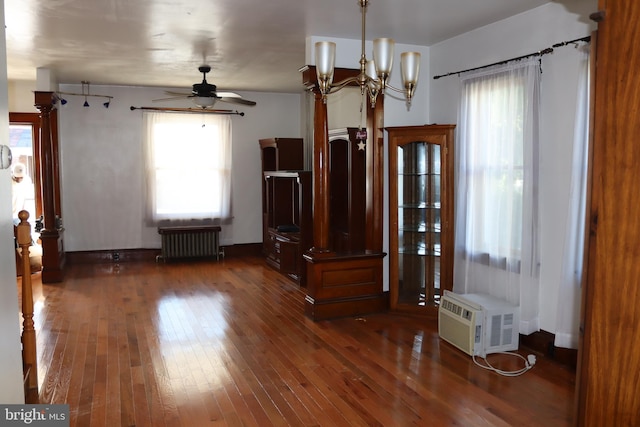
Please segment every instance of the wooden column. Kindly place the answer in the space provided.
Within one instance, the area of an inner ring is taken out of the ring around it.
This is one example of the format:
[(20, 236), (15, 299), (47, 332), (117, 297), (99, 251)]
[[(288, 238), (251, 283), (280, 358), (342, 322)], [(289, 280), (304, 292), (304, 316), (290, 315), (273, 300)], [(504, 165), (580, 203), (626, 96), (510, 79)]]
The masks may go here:
[(598, 23), (597, 36), (591, 38), (596, 47), (597, 58), (593, 64), (592, 157), (590, 179), (591, 188), (587, 214), (588, 240), (586, 282), (582, 289), (583, 299), (581, 333), (576, 386), (577, 404), (576, 426), (637, 426), (640, 419), (640, 400), (638, 396), (640, 373), (640, 285), (640, 227), (638, 179), (640, 175), (639, 113), (640, 99), (640, 45), (637, 41), (638, 22), (640, 18), (640, 2), (624, 0), (599, 0), (599, 12), (590, 15)]
[[(382, 245), (383, 181), (384, 177), (383, 164), (383, 95), (379, 95), (375, 108), (368, 107), (367, 120), (366, 214), (364, 218), (366, 233), (364, 251), (338, 252), (330, 244), (330, 151), (327, 108), (318, 89), (315, 67), (308, 66), (301, 69), (304, 85), (314, 93), (315, 99), (314, 124), (314, 168), (313, 173), (314, 187), (313, 202), (314, 248), (304, 255), (307, 269), (307, 294), (305, 300), (305, 314), (314, 320), (318, 320), (372, 313), (387, 310), (389, 303), (383, 289), (383, 258)], [(334, 82), (359, 75), (359, 70), (334, 69)]]
[(313, 91), (315, 104), (314, 110), (314, 114), (317, 118), (314, 122), (314, 138), (313, 145), (314, 149), (313, 166), (313, 237), (314, 245), (310, 252), (317, 253), (324, 253), (329, 252), (329, 227), (330, 197), (329, 172), (330, 168), (329, 155), (329, 138), (327, 114), (327, 104), (322, 100), (322, 95), (316, 87)]
[(34, 104), (40, 112), (40, 140), (41, 144), (40, 165), (42, 184), (43, 220), (43, 228), (40, 236), (42, 243), (42, 283), (60, 282), (64, 275), (64, 265), (65, 261), (62, 236), (62, 228), (59, 223), (60, 218), (56, 216), (56, 212), (60, 212), (60, 208), (56, 204), (58, 199), (56, 182), (57, 170), (59, 162), (57, 150), (54, 146), (52, 137), (51, 114), (54, 107), (53, 92), (36, 91)]
[(383, 216), (384, 202), (383, 198), (384, 190), (384, 125), (383, 121), (384, 113), (384, 95), (380, 94), (377, 98), (375, 108), (373, 108), (367, 102), (367, 130), (368, 134), (367, 151), (367, 191), (366, 195), (367, 199), (366, 219), (367, 227), (366, 246), (367, 250), (381, 254), (383, 247)]

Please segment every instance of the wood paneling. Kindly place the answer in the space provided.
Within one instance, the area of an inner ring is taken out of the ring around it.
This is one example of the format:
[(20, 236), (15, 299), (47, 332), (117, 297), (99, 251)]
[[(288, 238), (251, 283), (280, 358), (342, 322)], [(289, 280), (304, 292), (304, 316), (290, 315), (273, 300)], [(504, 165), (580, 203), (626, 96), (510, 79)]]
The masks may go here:
[[(39, 274), (33, 275), (41, 404), (62, 403), (70, 404), (70, 427), (133, 426), (333, 426), (570, 426), (573, 403), (574, 372), (539, 357), (535, 368), (519, 378), (504, 378), (475, 366), (468, 356), (439, 339), (435, 322), (396, 314), (380, 314), (314, 322), (303, 316), (305, 291), (266, 265), (260, 256), (191, 263), (70, 264), (62, 283), (42, 285)], [(491, 361), (505, 369), (516, 369), (515, 360), (497, 356)]]
[(601, 13), (595, 17), (599, 19), (596, 49), (593, 137), (593, 160), (591, 176), (591, 201), (588, 213), (590, 235), (589, 242), (587, 281), (584, 291), (582, 338), (579, 362), (578, 403), (578, 426), (636, 426), (640, 417), (640, 399), (636, 398), (640, 374), (640, 288), (637, 281), (640, 276), (640, 227), (638, 179), (640, 175), (640, 145), (637, 141), (640, 130), (640, 74), (636, 71), (640, 65), (640, 25), (640, 3), (622, 0), (600, 0), (599, 6)]

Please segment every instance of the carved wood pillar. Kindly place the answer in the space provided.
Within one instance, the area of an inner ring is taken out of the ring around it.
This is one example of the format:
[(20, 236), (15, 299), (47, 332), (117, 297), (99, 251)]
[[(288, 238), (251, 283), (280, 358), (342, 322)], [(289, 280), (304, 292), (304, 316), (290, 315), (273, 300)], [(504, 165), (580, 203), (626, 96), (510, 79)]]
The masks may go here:
[[(313, 171), (314, 187), (313, 202), (314, 248), (304, 255), (307, 269), (307, 294), (305, 298), (305, 314), (314, 320), (318, 320), (380, 312), (388, 308), (388, 299), (383, 290), (383, 271), (382, 230), (384, 169), (383, 124), (383, 94), (379, 95), (375, 108), (367, 107), (366, 178), (365, 190), (366, 212), (363, 219), (366, 231), (364, 251), (337, 252), (330, 244), (331, 208), (330, 180), (331, 168), (327, 108), (318, 89), (315, 67), (308, 66), (301, 69), (304, 85), (313, 92), (315, 97), (314, 126), (314, 158)], [(359, 75), (359, 70), (334, 69), (334, 82)]]
[(310, 252), (319, 253), (329, 252), (329, 236), (330, 188), (329, 137), (327, 115), (327, 105), (323, 100), (320, 91), (316, 88), (313, 90), (315, 103), (314, 112), (316, 118), (314, 122), (314, 139), (313, 144), (314, 150), (313, 163), (313, 237), (314, 245)]
[(366, 249), (376, 253), (382, 253), (383, 245), (383, 216), (384, 202), (383, 198), (384, 190), (384, 125), (383, 121), (384, 113), (384, 95), (380, 94), (377, 98), (375, 108), (373, 108), (367, 102), (367, 131), (368, 135), (367, 150), (367, 161), (366, 222), (367, 226), (366, 230)]
[(62, 229), (55, 214), (61, 210), (55, 204), (60, 200), (57, 194), (56, 176), (59, 162), (57, 150), (54, 146), (52, 137), (51, 114), (54, 107), (54, 92), (36, 91), (34, 105), (40, 112), (40, 166), (42, 183), (41, 187), (42, 191), (43, 227), (40, 236), (42, 243), (42, 283), (58, 282), (62, 280), (64, 273), (64, 252), (62, 242)]

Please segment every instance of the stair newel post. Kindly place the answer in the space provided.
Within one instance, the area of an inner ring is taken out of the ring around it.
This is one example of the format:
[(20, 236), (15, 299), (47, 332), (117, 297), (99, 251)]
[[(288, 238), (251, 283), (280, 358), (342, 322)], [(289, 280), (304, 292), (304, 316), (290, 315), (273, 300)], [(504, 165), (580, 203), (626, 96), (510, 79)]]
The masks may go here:
[(29, 391), (38, 390), (36, 338), (35, 327), (33, 318), (34, 314), (33, 291), (31, 278), (30, 247), (32, 242), (31, 227), (28, 221), (29, 215), (28, 211), (22, 210), (18, 215), (20, 222), (17, 228), (17, 236), (18, 244), (21, 250), (22, 266), (22, 305), (23, 327), (22, 336), (23, 366), (25, 377), (25, 391)]

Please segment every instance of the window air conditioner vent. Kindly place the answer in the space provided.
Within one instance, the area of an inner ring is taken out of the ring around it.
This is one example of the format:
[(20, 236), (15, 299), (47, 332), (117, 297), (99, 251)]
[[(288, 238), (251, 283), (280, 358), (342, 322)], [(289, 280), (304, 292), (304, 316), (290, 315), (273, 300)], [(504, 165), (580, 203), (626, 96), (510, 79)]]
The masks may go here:
[(491, 296), (483, 294), (456, 294), (445, 290), (440, 306), (438, 317), (438, 328), (440, 337), (470, 355), (479, 355), (483, 357), (491, 353), (514, 350), (518, 350), (518, 335), (517, 326), (519, 322), (519, 308), (506, 302)]

